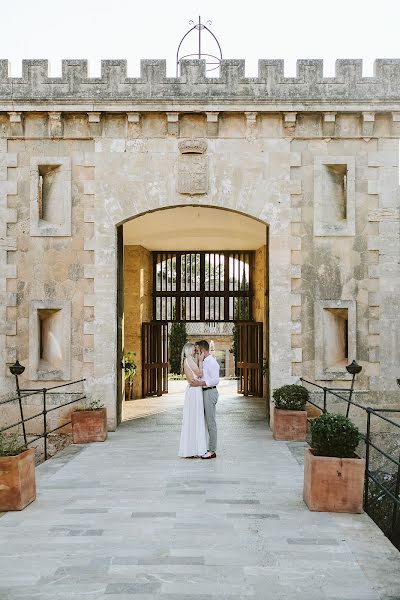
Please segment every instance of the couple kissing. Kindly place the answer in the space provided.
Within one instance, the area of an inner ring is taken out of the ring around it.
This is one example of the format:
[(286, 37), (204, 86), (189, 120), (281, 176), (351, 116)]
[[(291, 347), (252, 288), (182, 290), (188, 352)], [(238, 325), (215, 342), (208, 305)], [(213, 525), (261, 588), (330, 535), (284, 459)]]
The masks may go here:
[(216, 458), (217, 440), (216, 405), (218, 400), (219, 364), (209, 351), (208, 341), (202, 340), (195, 344), (191, 343), (186, 343), (182, 351), (181, 360), (181, 370), (188, 382), (188, 386), (185, 392), (183, 415), (179, 452), (179, 457), (190, 458), (200, 457), (204, 459)]

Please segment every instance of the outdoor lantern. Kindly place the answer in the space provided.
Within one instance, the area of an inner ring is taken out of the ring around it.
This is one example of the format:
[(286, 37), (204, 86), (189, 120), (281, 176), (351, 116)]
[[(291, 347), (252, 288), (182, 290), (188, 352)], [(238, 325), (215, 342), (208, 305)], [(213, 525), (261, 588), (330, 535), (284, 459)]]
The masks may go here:
[(10, 369), (11, 374), (16, 376), (20, 375), (25, 371), (25, 367), (24, 366), (20, 364), (18, 360), (16, 360), (16, 362), (8, 368)]
[(346, 370), (349, 371), (347, 372), (354, 376), (362, 371), (362, 366), (358, 364), (354, 359), (350, 364), (346, 366)]
[(400, 378), (399, 378), (397, 379), (396, 380), (398, 385), (400, 388)]

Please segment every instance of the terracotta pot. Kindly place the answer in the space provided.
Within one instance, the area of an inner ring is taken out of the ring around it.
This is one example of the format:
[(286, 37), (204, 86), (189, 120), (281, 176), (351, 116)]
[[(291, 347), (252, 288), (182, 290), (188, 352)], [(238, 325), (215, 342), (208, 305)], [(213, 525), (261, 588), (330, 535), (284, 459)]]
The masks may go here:
[(313, 511), (330, 512), (363, 513), (363, 496), (365, 469), (365, 460), (357, 457), (353, 458), (343, 458), (319, 456), (315, 456), (312, 449), (305, 449), (303, 498), (309, 509)]
[(0, 457), (0, 512), (5, 511), (20, 511), (36, 499), (35, 468), (35, 449), (29, 449), (16, 456), (4, 457)]
[(106, 440), (107, 436), (107, 413), (105, 408), (101, 408), (94, 410), (88, 410), (74, 411), (71, 416), (72, 425), (73, 441), (76, 444), (95, 442), (102, 442)]
[(307, 412), (304, 410), (298, 411), (279, 409), (274, 406), (274, 413), (273, 436), (275, 440), (298, 441), (304, 441), (307, 430)]

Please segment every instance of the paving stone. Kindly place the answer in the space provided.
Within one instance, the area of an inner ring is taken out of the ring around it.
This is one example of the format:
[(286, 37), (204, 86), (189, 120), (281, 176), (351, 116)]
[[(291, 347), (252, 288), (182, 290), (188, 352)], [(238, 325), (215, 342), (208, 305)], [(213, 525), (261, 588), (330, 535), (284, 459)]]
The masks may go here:
[(280, 518), (278, 514), (258, 513), (227, 513), (227, 518), (233, 518), (231, 519), (242, 518), (264, 519), (270, 519), (279, 520)]
[(221, 504), (242, 505), (254, 505), (259, 504), (261, 503), (257, 500), (246, 500), (232, 499), (228, 500), (224, 499), (208, 499), (207, 498), (206, 503), (217, 504)]
[(109, 509), (101, 508), (88, 508), (86, 509), (65, 509), (64, 508), (63, 513), (68, 514), (98, 514), (105, 513), (109, 512)]
[(131, 515), (132, 518), (141, 518), (145, 519), (160, 518), (176, 518), (176, 512), (133, 512)]
[(149, 594), (158, 591), (161, 585), (160, 583), (154, 582), (137, 582), (133, 583), (112, 583), (106, 586), (105, 595), (112, 594), (133, 594), (144, 593)]
[(339, 541), (334, 539), (314, 538), (287, 538), (286, 543), (296, 545), (320, 545), (327, 546), (338, 545)]
[(203, 565), (205, 561), (203, 556), (198, 556), (180, 557), (174, 556), (166, 556), (168, 557), (163, 557), (151, 559), (138, 559), (138, 564), (141, 565)]
[(0, 600), (131, 600), (168, 599), (179, 600), (360, 600), (400, 600), (400, 555), (366, 515), (337, 515), (309, 512), (302, 500), (302, 468), (296, 443), (275, 442), (266, 425), (263, 400), (232, 398), (222, 394), (218, 403), (219, 441), (218, 458), (214, 461), (188, 461), (177, 458), (182, 410), (176, 403), (162, 413), (124, 423), (102, 444), (91, 444), (72, 451), (68, 448), (37, 469), (38, 499), (20, 513), (8, 513), (0, 518)]

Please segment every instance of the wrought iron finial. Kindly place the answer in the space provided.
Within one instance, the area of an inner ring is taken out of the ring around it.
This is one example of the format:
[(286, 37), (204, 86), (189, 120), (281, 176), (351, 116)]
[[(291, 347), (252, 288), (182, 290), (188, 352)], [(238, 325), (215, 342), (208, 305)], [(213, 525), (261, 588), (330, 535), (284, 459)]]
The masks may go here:
[[(179, 77), (180, 65), (182, 60), (191, 58), (200, 60), (203, 59), (206, 61), (206, 70), (207, 72), (215, 70), (219, 68), (222, 58), (222, 51), (218, 40), (209, 27), (210, 27), (212, 23), (209, 19), (205, 24), (201, 22), (201, 18), (199, 15), (197, 23), (192, 20), (189, 21), (190, 28), (181, 39), (176, 54), (176, 76)], [(188, 35), (197, 30), (198, 32), (198, 49), (196, 53), (191, 53), (181, 56), (180, 55), (180, 51), (182, 44)], [(217, 47), (217, 55), (202, 52), (202, 34), (205, 30), (209, 33)]]

